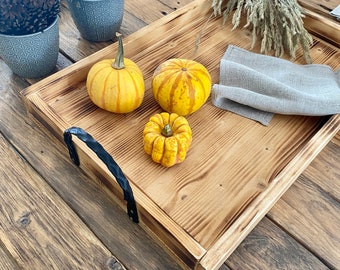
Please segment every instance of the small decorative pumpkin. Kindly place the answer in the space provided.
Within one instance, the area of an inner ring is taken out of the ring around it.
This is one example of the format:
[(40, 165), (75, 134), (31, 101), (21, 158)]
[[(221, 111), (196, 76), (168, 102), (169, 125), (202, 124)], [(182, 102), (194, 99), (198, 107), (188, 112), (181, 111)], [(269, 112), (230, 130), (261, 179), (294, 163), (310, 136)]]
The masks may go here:
[(152, 82), (152, 90), (155, 99), (164, 110), (171, 113), (172, 112), (185, 116), (194, 112), (200, 108), (207, 100), (211, 92), (211, 76), (205, 67), (201, 64), (193, 60), (174, 58), (166, 61), (158, 66), (153, 75)]
[(143, 74), (137, 64), (128, 58), (124, 58), (124, 54), (122, 36), (118, 33), (118, 42), (119, 42), (117, 55), (115, 59), (105, 59), (93, 65), (88, 73), (86, 85), (90, 99), (99, 107), (105, 110), (116, 113), (128, 113), (138, 108), (142, 103), (144, 96), (144, 91), (145, 91)]
[(143, 132), (144, 148), (145, 152), (150, 155), (153, 161), (160, 164), (165, 167), (170, 167), (185, 160), (187, 151), (188, 151), (192, 140), (192, 131), (187, 120), (183, 116), (173, 113), (162, 112), (162, 113), (153, 115), (146, 124)]

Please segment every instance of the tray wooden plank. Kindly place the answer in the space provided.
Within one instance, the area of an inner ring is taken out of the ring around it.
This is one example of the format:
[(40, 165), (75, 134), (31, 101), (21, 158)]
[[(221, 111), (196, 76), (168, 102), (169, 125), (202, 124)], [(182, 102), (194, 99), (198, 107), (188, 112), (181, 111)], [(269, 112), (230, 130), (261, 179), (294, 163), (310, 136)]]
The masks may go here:
[[(142, 106), (131, 114), (119, 115), (106, 112), (95, 107), (88, 98), (85, 85), (86, 76), (91, 65), (101, 59), (114, 57), (118, 44), (113, 44), (28, 88), (23, 93), (26, 105), (31, 114), (61, 140), (63, 131), (70, 126), (80, 126), (94, 136), (116, 160), (129, 179), (137, 201), (143, 227), (148, 231), (152, 231), (179, 260), (188, 268), (215, 269), (221, 264), (268, 211), (339, 129), (339, 116), (328, 117), (313, 117), (276, 115), (268, 127), (214, 107), (209, 100), (199, 111), (187, 117), (194, 134), (193, 143), (185, 163), (166, 169), (156, 164), (144, 153), (142, 143), (142, 130), (149, 117), (161, 110), (152, 97), (150, 86), (152, 73), (159, 63), (172, 57), (191, 58), (203, 63), (211, 73), (213, 82), (218, 82), (219, 62), (229, 43), (249, 49), (251, 37), (249, 30), (241, 29), (231, 31), (231, 25), (222, 26), (221, 19), (213, 18), (206, 24), (211, 12), (208, 1), (196, 1), (124, 39), (126, 56), (137, 62), (145, 75), (146, 95)], [(76, 140), (82, 166), (88, 173), (100, 176), (103, 181), (117, 196), (121, 205), (125, 208), (120, 189), (104, 165), (80, 142)], [(340, 50), (316, 38), (311, 51), (314, 62), (327, 64), (337, 69)], [(198, 51), (194, 51), (199, 32), (204, 29)], [(295, 62), (304, 63), (300, 51)], [(259, 45), (253, 50), (259, 53)]]

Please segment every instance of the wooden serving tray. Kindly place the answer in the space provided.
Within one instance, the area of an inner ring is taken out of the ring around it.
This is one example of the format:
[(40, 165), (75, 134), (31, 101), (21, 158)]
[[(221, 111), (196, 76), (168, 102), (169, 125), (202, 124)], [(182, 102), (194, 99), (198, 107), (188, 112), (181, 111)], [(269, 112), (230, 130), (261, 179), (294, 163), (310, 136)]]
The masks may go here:
[[(101, 143), (121, 167), (130, 182), (137, 204), (141, 225), (164, 245), (185, 268), (196, 269), (217, 269), (263, 217), (322, 149), (340, 129), (340, 115), (328, 117), (313, 117), (276, 115), (268, 127), (213, 106), (210, 100), (198, 111), (187, 117), (193, 131), (193, 141), (186, 160), (182, 163), (170, 168), (164, 168), (153, 162), (143, 149), (142, 131), (150, 116), (161, 111), (151, 94), (151, 77), (155, 68), (162, 62), (173, 57), (193, 59), (205, 65), (210, 72), (214, 83), (218, 82), (220, 59), (230, 43), (250, 50), (251, 33), (244, 29), (232, 30), (230, 25), (222, 26), (222, 19), (213, 17), (206, 23), (211, 14), (210, 1), (196, 1), (131, 35), (124, 39), (125, 56), (135, 61), (144, 73), (146, 93), (142, 106), (133, 113), (122, 115), (110, 113), (97, 108), (88, 98), (85, 83), (88, 71), (94, 63), (104, 58), (114, 58), (117, 47), (116, 43), (33, 85), (22, 93), (29, 112), (56, 136), (62, 140), (64, 130), (72, 126), (81, 127)], [(81, 167), (91, 176), (99, 177), (113, 192), (124, 209), (126, 208), (121, 189), (104, 164), (81, 141), (74, 139), (80, 158)], [(339, 67), (340, 48), (316, 38), (311, 52), (314, 63), (325, 63), (335, 69)], [(195, 43), (202, 28), (203, 32), (198, 49), (195, 53)], [(303, 64), (304, 60), (299, 51), (296, 62)], [(252, 51), (259, 52), (258, 45)]]

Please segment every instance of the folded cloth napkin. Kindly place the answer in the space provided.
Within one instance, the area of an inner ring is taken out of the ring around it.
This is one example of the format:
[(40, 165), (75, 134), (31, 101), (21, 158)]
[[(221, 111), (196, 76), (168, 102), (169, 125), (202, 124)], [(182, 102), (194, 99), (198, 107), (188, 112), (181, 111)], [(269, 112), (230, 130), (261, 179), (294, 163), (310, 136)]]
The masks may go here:
[(340, 20), (340, 5), (339, 5), (329, 13), (331, 14), (331, 15), (337, 18), (337, 20)]
[(340, 113), (340, 69), (335, 72), (330, 66), (317, 64), (305, 65), (299, 65), (289, 61), (275, 57), (250, 52), (232, 45), (229, 45), (226, 52), (220, 62), (220, 79), (219, 84), (213, 85), (212, 96), (212, 103), (218, 107), (257, 121), (264, 125), (268, 125), (274, 113), (283, 114), (317, 116)]

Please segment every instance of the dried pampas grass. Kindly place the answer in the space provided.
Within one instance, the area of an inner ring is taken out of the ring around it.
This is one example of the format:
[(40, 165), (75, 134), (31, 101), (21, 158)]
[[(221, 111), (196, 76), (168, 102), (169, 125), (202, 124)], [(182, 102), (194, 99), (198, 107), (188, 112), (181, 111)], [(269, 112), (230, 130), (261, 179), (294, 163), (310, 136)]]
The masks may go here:
[(311, 59), (309, 51), (313, 41), (311, 36), (304, 27), (303, 22), (303, 12), (302, 7), (298, 4), (296, 0), (212, 0), (212, 7), (214, 11), (214, 15), (223, 15), (225, 23), (233, 11), (232, 21), (233, 29), (239, 27), (242, 14), (246, 14), (246, 24), (243, 26), (252, 28), (252, 48), (259, 37), (261, 38), (261, 52), (266, 54), (273, 50), (277, 57), (281, 57), (284, 53), (288, 53), (294, 60), (297, 49), (301, 46), (307, 63), (311, 63)]

